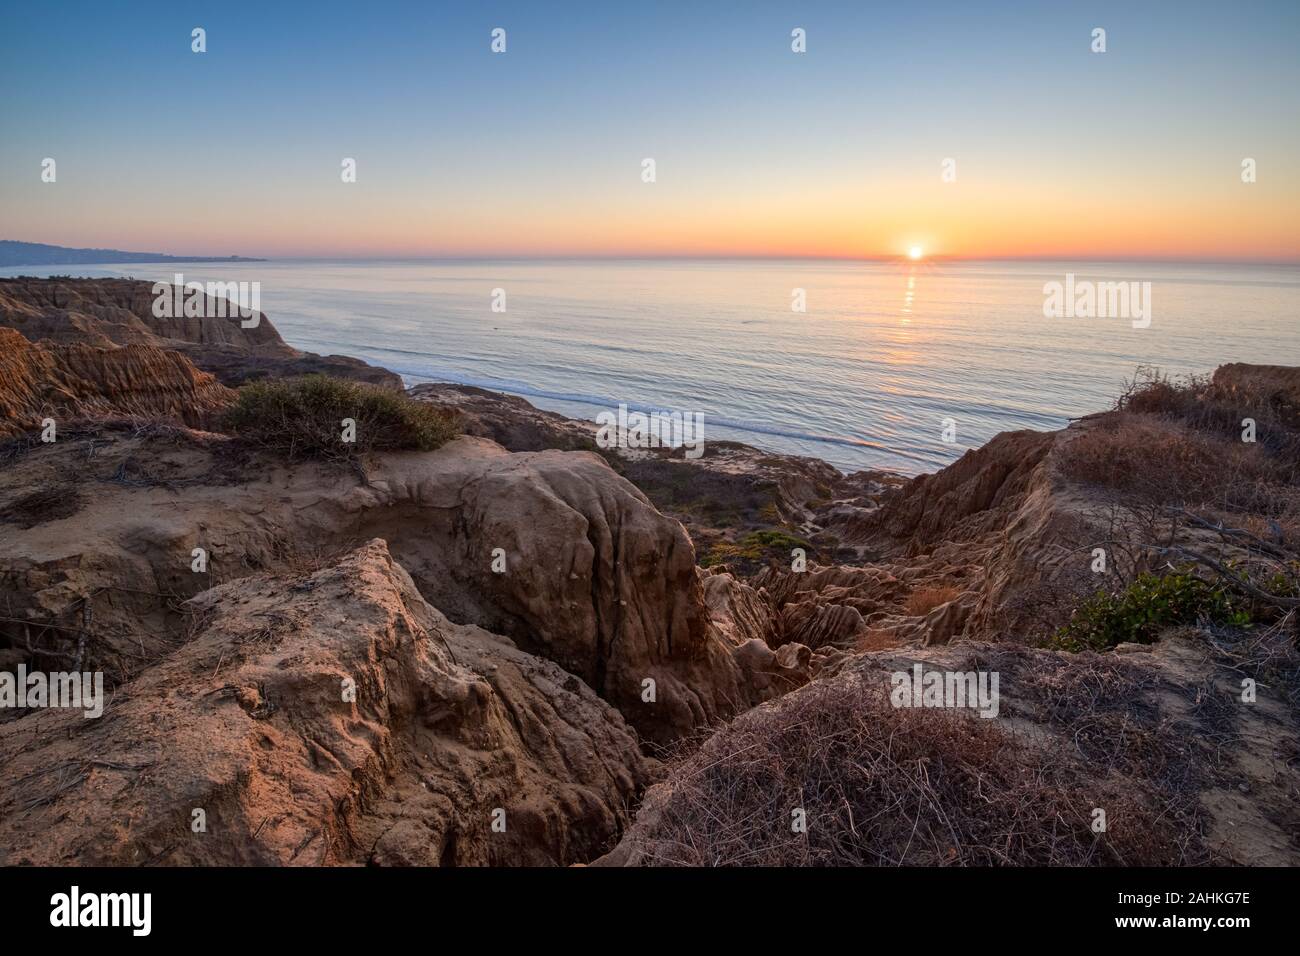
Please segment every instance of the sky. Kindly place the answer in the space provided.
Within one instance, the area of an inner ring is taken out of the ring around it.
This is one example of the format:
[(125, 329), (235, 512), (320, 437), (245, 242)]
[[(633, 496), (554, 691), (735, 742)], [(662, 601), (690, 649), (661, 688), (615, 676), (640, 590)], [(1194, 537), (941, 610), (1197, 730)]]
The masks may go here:
[[(944, 3), (809, 2), (495, 3), (99, 3), (3, 4), (0, 11), (0, 238), (169, 253), (285, 257), (554, 256), (761, 256), (896, 257), (917, 246), (928, 256), (1300, 261), (1300, 2), (1296, 0)], [(207, 52), (191, 52), (193, 28), (206, 30)], [(491, 30), (506, 30), (506, 52), (491, 52)], [(790, 50), (794, 28), (806, 30), (807, 53)], [(356, 161), (356, 182), (341, 181), (343, 159)], [(1256, 182), (1241, 182), (1245, 158), (1256, 160)], [(1090, 50), (1097, 27), (1106, 30), (1106, 53)], [(41, 181), (45, 158), (55, 159), (56, 182)], [(646, 158), (655, 161), (655, 182), (642, 181)], [(955, 160), (955, 181), (943, 181), (945, 159)]]

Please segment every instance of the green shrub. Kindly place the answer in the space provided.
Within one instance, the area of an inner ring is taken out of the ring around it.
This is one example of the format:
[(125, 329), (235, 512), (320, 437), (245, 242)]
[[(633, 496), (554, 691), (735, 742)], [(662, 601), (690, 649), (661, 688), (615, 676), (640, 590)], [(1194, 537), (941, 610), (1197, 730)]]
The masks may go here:
[(748, 533), (737, 542), (717, 542), (700, 561), (702, 566), (709, 567), (724, 564), (730, 564), (743, 573), (751, 573), (759, 569), (770, 559), (788, 565), (793, 548), (802, 548), (811, 558), (814, 548), (809, 542), (777, 530), (762, 530)]
[(1067, 651), (1104, 650), (1125, 642), (1153, 643), (1163, 628), (1204, 622), (1245, 626), (1252, 622), (1248, 603), (1233, 594), (1225, 585), (1209, 582), (1185, 569), (1163, 575), (1144, 573), (1120, 593), (1114, 594), (1100, 590), (1078, 607), (1067, 624), (1060, 628), (1049, 642), (1051, 646)]
[[(455, 413), (431, 404), (412, 400), (401, 393), (366, 384), (315, 374), (300, 378), (248, 383), (239, 389), (237, 401), (224, 417), (225, 428), (252, 444), (281, 453), (291, 459), (306, 457), (340, 460), (377, 450), (434, 450), (458, 434)], [(355, 421), (355, 442), (343, 442), (344, 418)]]

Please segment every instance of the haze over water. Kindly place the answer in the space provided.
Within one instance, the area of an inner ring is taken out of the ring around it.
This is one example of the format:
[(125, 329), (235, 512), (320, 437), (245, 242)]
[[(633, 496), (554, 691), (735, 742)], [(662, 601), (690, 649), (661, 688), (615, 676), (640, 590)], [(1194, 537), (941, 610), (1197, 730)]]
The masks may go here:
[[(3, 270), (3, 274), (127, 275), (168, 282), (178, 270), (189, 281), (261, 281), (261, 307), (290, 345), (316, 352), (352, 355), (401, 373), (408, 384), (447, 380), (523, 395), (537, 406), (588, 420), (622, 402), (633, 408), (703, 413), (706, 439), (735, 439), (770, 450), (819, 457), (845, 470), (884, 468), (911, 474), (937, 469), (1005, 429), (1058, 429), (1072, 417), (1106, 409), (1139, 365), (1157, 365), (1170, 373), (1206, 373), (1227, 362), (1300, 364), (1300, 266), (1047, 262), (859, 262), (816, 260), (632, 260), (282, 261), (262, 263), (27, 267)], [(1068, 271), (1080, 279), (1151, 281), (1152, 322), (1146, 329), (1119, 318), (1043, 318), (1044, 282), (1063, 281)], [(489, 310), (494, 288), (506, 289), (507, 312)], [(806, 289), (807, 313), (791, 312), (794, 288)], [(957, 420), (956, 444), (940, 440), (946, 418)]]

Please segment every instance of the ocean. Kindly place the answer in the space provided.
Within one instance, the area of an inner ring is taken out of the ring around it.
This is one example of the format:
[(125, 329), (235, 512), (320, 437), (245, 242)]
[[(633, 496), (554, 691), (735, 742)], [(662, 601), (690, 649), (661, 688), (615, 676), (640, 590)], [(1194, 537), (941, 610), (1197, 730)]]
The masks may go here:
[[(1300, 266), (1216, 265), (1127, 262), (860, 262), (809, 260), (451, 260), (361, 261), (279, 260), (270, 262), (147, 264), (10, 268), (0, 274), (110, 276), (163, 280), (260, 282), (260, 306), (290, 344), (310, 351), (355, 356), (399, 372), (409, 384), (449, 380), (524, 396), (538, 406), (586, 420), (618, 407), (703, 414), (705, 438), (741, 441), (775, 451), (819, 457), (846, 471), (876, 467), (911, 474), (938, 469), (1005, 429), (1059, 429), (1071, 418), (1107, 408), (1140, 366), (1156, 366), (1171, 374), (1207, 373), (1227, 361), (1300, 365)], [(1073, 282), (1149, 282), (1149, 323), (1133, 317), (1044, 316), (1045, 284)]]

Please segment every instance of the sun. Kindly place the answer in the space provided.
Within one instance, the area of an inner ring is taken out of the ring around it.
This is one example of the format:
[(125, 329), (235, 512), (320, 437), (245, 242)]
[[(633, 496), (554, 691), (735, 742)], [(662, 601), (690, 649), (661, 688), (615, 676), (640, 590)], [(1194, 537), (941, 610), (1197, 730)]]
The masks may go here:
[(918, 260), (922, 258), (923, 254), (923, 249), (919, 246), (913, 246), (909, 249), (908, 254), (909, 258), (913, 260)]

